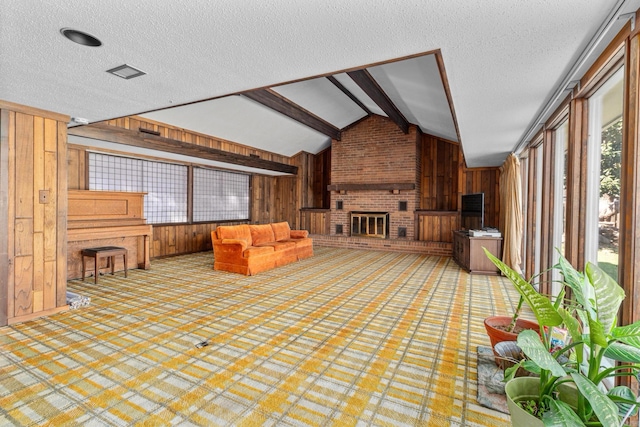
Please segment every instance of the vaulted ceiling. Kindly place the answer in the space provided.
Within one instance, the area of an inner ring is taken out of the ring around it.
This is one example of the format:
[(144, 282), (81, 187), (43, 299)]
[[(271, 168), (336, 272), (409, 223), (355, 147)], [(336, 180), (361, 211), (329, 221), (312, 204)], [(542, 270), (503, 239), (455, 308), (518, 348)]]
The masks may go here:
[[(565, 94), (565, 87), (582, 74), (627, 20), (626, 14), (640, 8), (640, 0), (532, 0), (525, 2), (498, 0), (472, 2), (461, 0), (411, 0), (306, 2), (293, 0), (223, 1), (194, 0), (175, 2), (153, 0), (94, 2), (82, 0), (43, 2), (32, 0), (4, 0), (0, 24), (0, 99), (67, 114), (93, 122), (137, 114), (148, 118), (285, 155), (322, 150), (346, 128), (372, 113), (389, 117), (403, 130), (409, 123), (419, 126), (423, 131), (461, 144), (468, 166), (499, 166), (507, 155), (528, 140)], [(75, 28), (101, 39), (101, 47), (76, 45), (61, 35), (61, 28)], [(120, 79), (105, 71), (126, 63), (147, 73), (132, 79)]]
[(329, 146), (332, 138), (340, 140), (342, 131), (365, 117), (375, 114), (389, 117), (406, 133), (409, 123), (418, 125), (424, 132), (458, 142), (458, 137), (451, 109), (438, 66), (439, 54), (434, 53), (346, 72), (280, 85), (270, 88), (252, 90), (243, 93), (143, 114), (147, 118), (230, 140), (290, 156), (302, 151), (316, 153)]

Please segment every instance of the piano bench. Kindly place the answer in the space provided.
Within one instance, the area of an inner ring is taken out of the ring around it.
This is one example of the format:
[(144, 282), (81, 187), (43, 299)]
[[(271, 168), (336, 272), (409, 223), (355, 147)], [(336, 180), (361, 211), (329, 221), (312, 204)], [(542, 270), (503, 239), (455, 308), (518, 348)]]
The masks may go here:
[(100, 258), (107, 257), (107, 268), (111, 266), (111, 274), (114, 275), (115, 257), (123, 255), (125, 278), (127, 277), (127, 249), (122, 247), (110, 246), (88, 248), (81, 250), (82, 258), (82, 279), (85, 279), (86, 268), (85, 257), (92, 257), (94, 260), (94, 278), (95, 284), (98, 284), (99, 272), (98, 263)]

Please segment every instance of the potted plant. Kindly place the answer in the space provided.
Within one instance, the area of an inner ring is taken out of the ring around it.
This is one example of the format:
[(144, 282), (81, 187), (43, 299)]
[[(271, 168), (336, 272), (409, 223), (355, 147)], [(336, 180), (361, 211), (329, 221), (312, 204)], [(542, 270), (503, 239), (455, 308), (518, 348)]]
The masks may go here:
[(507, 342), (516, 341), (518, 335), (521, 331), (529, 329), (538, 332), (540, 327), (537, 323), (530, 320), (520, 318), (519, 316), (524, 300), (521, 296), (518, 305), (512, 316), (490, 316), (484, 319), (484, 324), (486, 332), (489, 337), (495, 358), (496, 364), (502, 367), (501, 361), (505, 355), (500, 353), (496, 346), (503, 342)]
[[(588, 263), (584, 274), (575, 270), (562, 255), (556, 267), (560, 269), (564, 279), (561, 293), (554, 302), (537, 292), (533, 286), (500, 260), (485, 250), (490, 260), (507, 276), (532, 310), (541, 327), (540, 334), (530, 331), (523, 331), (518, 336), (517, 343), (527, 357), (512, 369), (522, 367), (539, 376), (509, 379), (505, 387), (513, 425), (594, 426), (621, 426), (629, 415), (633, 415), (640, 404), (632, 390), (624, 386), (614, 387), (607, 391), (603, 385), (604, 379), (626, 376), (635, 377), (640, 371), (640, 322), (625, 326), (616, 326), (618, 309), (625, 296), (623, 289), (609, 276), (596, 265)], [(556, 327), (563, 325), (571, 339), (554, 349), (553, 335)], [(570, 304), (562, 304), (566, 291), (565, 287), (571, 288), (572, 299)], [(620, 364), (604, 364), (605, 357)], [(529, 418), (525, 421), (512, 418), (522, 415)], [(508, 380), (511, 370), (505, 375)]]
[(497, 345), (503, 342), (515, 342), (519, 333), (525, 330), (531, 330), (538, 332), (540, 327), (536, 322), (519, 317), (525, 298), (521, 295), (517, 306), (512, 316), (498, 315), (494, 316), (490, 316), (484, 319), (484, 326), (490, 341), (495, 358), (495, 361), (498, 366), (504, 369), (504, 363), (505, 355), (500, 350)]

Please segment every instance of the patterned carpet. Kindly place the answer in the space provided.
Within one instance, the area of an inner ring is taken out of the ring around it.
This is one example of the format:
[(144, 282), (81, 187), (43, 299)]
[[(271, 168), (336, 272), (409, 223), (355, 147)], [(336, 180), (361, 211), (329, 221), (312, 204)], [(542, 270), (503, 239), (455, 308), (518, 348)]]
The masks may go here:
[(481, 407), (476, 400), (476, 346), (489, 344), (481, 320), (488, 315), (508, 312), (517, 300), (505, 278), (470, 275), (460, 270), (450, 258), (397, 253), (316, 247), (314, 257), (251, 277), (214, 271), (211, 252), (152, 261), (152, 270), (130, 270), (128, 280), (120, 273), (102, 276), (97, 286), (91, 281), (69, 281), (69, 290), (91, 298), (90, 306), (0, 329), (0, 425), (138, 425), (161, 426), (167, 425), (402, 426), (509, 426), (507, 415)]

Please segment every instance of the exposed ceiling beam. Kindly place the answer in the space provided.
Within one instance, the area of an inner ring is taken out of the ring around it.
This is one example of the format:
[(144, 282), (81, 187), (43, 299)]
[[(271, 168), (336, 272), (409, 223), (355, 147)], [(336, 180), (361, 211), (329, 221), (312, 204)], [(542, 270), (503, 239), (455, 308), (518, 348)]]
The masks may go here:
[(296, 166), (243, 155), (172, 139), (154, 135), (144, 132), (125, 129), (109, 125), (105, 123), (96, 123), (88, 125), (68, 128), (68, 134), (138, 147), (205, 159), (215, 161), (290, 174), (297, 174), (298, 169)]
[(327, 76), (327, 79), (333, 84), (347, 96), (369, 115), (372, 115), (372, 112), (354, 95), (345, 87), (333, 76)]
[(406, 135), (409, 131), (409, 123), (407, 120), (366, 69), (360, 70), (346, 72), (359, 87), (386, 113), (390, 119), (394, 121)]
[(295, 120), (325, 135), (337, 140), (341, 140), (341, 131), (336, 127), (273, 91), (268, 89), (261, 89), (241, 93), (246, 97)]

